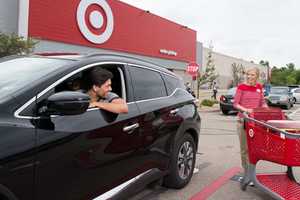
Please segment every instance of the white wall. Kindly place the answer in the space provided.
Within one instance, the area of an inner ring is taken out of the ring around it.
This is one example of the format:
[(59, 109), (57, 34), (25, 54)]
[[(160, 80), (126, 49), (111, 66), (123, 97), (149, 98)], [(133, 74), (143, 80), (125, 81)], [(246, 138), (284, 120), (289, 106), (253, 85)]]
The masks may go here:
[[(216, 72), (220, 75), (219, 76), (217, 80), (217, 83), (219, 87), (224, 89), (228, 88), (229, 85), (232, 79), (232, 63), (241, 64), (245, 67), (245, 69), (256, 67), (260, 69), (261, 77), (263, 80), (267, 73), (267, 68), (261, 65), (253, 63), (250, 62), (242, 59), (229, 56), (220, 53), (214, 52), (213, 51), (212, 56), (216, 68)], [(206, 66), (209, 49), (205, 47), (203, 49), (203, 58), (202, 67), (201, 71), (204, 71)]]
[(19, 0), (0, 0), (0, 32), (7, 33), (18, 33), (18, 8)]

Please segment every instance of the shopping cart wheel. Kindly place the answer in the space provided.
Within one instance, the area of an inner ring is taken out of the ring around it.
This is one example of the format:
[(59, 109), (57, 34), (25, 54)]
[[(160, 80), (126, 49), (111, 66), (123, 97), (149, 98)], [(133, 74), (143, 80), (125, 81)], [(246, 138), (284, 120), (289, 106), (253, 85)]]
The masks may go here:
[(242, 191), (246, 191), (247, 187), (247, 184), (243, 183), (241, 183), (241, 189)]
[(242, 181), (240, 183), (240, 187), (242, 191), (246, 191), (247, 187), (250, 182), (251, 181), (247, 178), (243, 177)]

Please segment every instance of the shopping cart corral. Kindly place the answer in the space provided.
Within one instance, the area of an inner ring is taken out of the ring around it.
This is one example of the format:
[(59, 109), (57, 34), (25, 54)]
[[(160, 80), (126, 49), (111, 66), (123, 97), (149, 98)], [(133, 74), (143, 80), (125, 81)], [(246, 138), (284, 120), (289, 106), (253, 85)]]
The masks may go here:
[[(245, 174), (241, 186), (242, 190), (246, 190), (248, 184), (251, 182), (259, 189), (267, 193), (275, 199), (280, 199), (293, 200), (300, 199), (300, 185), (296, 180), (294, 175), (293, 168), (300, 166), (300, 121), (286, 120), (283, 112), (279, 109), (269, 109), (265, 108), (263, 109), (254, 109), (252, 114), (246, 115), (245, 113), (245, 125), (247, 137), (248, 153), (250, 165)], [(268, 161), (286, 166), (288, 167), (285, 173), (274, 173), (256, 174), (256, 166), (259, 161)]]

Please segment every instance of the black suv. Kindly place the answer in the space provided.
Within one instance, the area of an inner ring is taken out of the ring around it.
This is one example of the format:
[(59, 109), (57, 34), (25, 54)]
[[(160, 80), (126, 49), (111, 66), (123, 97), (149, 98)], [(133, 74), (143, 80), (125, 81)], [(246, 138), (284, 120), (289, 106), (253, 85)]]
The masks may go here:
[[(171, 72), (154, 64), (133, 58), (116, 55), (54, 56), (56, 55), (40, 56), (42, 55), (8, 57), (0, 59), (0, 200), (53, 200), (60, 199), (64, 200), (89, 199), (125, 199), (147, 184), (162, 179), (165, 186), (176, 188), (184, 187), (191, 179), (194, 168), (200, 128), (200, 119), (192, 95), (187, 92), (181, 79)], [(96, 108), (88, 108), (89, 102), (89, 96), (79, 90), (74, 91), (70, 85), (75, 81), (80, 81), (83, 85), (85, 74), (94, 67), (100, 66), (110, 71), (115, 75), (112, 81), (112, 90), (127, 101), (129, 114), (115, 114)]]

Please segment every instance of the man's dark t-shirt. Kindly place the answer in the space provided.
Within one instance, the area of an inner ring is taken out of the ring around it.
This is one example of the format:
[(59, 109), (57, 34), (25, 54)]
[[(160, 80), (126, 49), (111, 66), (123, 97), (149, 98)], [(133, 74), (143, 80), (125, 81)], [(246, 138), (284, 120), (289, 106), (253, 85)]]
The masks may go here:
[(115, 99), (121, 98), (115, 93), (111, 92), (109, 92), (105, 98), (102, 98), (98, 101), (102, 102), (106, 102), (109, 103), (113, 101)]

